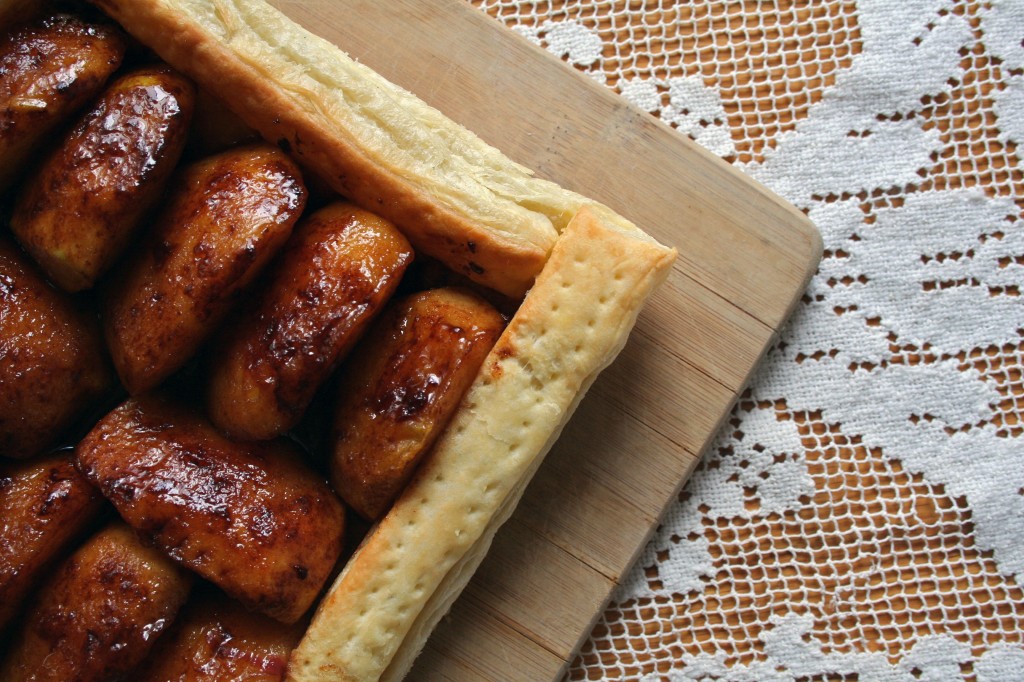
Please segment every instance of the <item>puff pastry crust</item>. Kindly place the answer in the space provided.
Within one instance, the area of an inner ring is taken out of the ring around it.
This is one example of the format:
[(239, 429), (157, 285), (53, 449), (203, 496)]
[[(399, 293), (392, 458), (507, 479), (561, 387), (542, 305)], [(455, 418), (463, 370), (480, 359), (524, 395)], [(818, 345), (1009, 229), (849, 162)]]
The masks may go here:
[(241, 118), (314, 170), (343, 195), (395, 222), (417, 248), (481, 283), (514, 297), (528, 293), (439, 441), (387, 516), (377, 525), (331, 587), (289, 664), (288, 680), (401, 680), (430, 633), (480, 563), (498, 526), (510, 515), (524, 488), (592, 381), (621, 349), (645, 300), (668, 274), (676, 254), (603, 205), (540, 179), (412, 95), (355, 61), (333, 45), (304, 31), (262, 0), (92, 0), (141, 41), (208, 90), (221, 93)]

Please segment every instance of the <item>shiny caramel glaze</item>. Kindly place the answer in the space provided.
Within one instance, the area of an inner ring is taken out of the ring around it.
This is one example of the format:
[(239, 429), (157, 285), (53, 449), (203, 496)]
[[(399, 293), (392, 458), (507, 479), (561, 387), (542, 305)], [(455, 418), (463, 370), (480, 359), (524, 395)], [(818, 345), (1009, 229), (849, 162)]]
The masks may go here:
[(216, 345), (211, 364), (212, 374), (208, 400), (212, 421), (230, 436), (245, 439), (268, 439), (281, 434), (299, 421), (320, 386), (355, 343), (392, 294), (414, 254), (408, 242), (393, 224), (350, 204), (336, 203), (320, 210), (301, 223), (275, 267), (259, 300), (231, 330), (224, 342)]
[(17, 238), (57, 285), (71, 292), (92, 287), (99, 276), (108, 269), (124, 248), (141, 217), (159, 197), (185, 146), (195, 98), (194, 88), (189, 81), (162, 65), (135, 70), (115, 80), (21, 191), (10, 224)]
[(19, 458), (35, 455), (54, 442), (85, 411), (114, 384), (114, 377), (105, 353), (97, 323), (75, 307), (70, 298), (49, 286), (36, 269), (11, 241), (0, 236), (0, 455)]
[(98, 487), (130, 525), (149, 535), (174, 559), (202, 575), (248, 607), (285, 622), (294, 622), (310, 607), (341, 552), (344, 514), (342, 505), (326, 483), (302, 464), (299, 452), (287, 441), (240, 444), (228, 440), (198, 413), (152, 396), (128, 401), (103, 418), (76, 449), (78, 468)]
[(0, 195), (7, 191), (45, 138), (95, 96), (121, 63), (126, 47), (122, 32), (112, 26), (88, 23), (70, 15), (58, 14), (9, 33), (0, 40)]
[(143, 544), (130, 527), (117, 523), (99, 532), (63, 563), (43, 587), (0, 670), (0, 678), (6, 682), (113, 682), (132, 678), (129, 674), (148, 654), (157, 638), (168, 627), (187, 598), (191, 577), (157, 550)]
[(70, 450), (21, 462), (0, 462), (0, 633), (4, 632), (20, 608), (32, 586), (37, 583), (46, 567), (90, 528), (98, 520), (103, 504), (102, 495), (75, 470)]
[(141, 246), (124, 265), (107, 294), (105, 313), (105, 334), (117, 371), (129, 392), (136, 394), (150, 390), (187, 362), (235, 302), (236, 296), (256, 275), (286, 241), (304, 207), (307, 194), (295, 162), (274, 147), (262, 144), (230, 150), (190, 166), (179, 178), (159, 221)]
[(504, 327), (504, 318), (482, 298), (461, 289), (434, 289), (395, 302), (352, 354), (339, 389), (339, 400), (334, 420), (331, 476), (334, 487), (351, 507), (370, 520), (381, 517), (412, 475), (417, 464), (445, 426)]
[(246, 610), (237, 603), (210, 589), (194, 595), (177, 620), (173, 629), (159, 641), (153, 653), (134, 675), (137, 682), (278, 682), (285, 679), (288, 656), (304, 633), (305, 623), (286, 625)]

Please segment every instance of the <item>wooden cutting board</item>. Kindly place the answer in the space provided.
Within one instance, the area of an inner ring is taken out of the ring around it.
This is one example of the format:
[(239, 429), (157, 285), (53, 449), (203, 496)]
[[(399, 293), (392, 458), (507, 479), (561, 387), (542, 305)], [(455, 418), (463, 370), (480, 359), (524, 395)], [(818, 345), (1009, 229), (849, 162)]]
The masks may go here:
[(601, 612), (615, 583), (627, 572), (731, 408), (743, 386), (801, 294), (821, 255), (821, 237), (803, 214), (712, 155), (461, 0), (276, 0), (275, 4), (304, 26), (338, 45), (391, 80), (407, 88), (538, 174), (606, 203), (681, 253), (672, 275), (645, 310), (624, 352), (596, 383), (534, 479), (514, 516), (500, 531), (485, 562), (417, 662), (410, 680), (558, 680)]

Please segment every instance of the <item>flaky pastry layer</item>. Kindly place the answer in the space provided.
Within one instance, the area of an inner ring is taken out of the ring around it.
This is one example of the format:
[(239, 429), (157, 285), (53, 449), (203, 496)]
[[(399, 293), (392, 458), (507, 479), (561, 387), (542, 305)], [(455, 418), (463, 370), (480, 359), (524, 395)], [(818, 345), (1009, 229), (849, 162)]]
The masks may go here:
[(306, 32), (261, 0), (92, 0), (161, 57), (221, 97), (243, 120), (313, 169), (345, 196), (396, 223), (419, 250), (484, 284), (515, 297), (529, 292), (438, 442), (411, 483), (334, 582), (290, 662), (287, 678), (293, 682), (397, 680), (403, 677), (431, 631), (465, 585), (489, 547), (494, 532), (512, 511), (524, 488), (594, 378), (620, 351), (646, 298), (667, 275), (676, 254), (603, 205), (537, 177), (415, 97), (352, 59), (333, 45)]

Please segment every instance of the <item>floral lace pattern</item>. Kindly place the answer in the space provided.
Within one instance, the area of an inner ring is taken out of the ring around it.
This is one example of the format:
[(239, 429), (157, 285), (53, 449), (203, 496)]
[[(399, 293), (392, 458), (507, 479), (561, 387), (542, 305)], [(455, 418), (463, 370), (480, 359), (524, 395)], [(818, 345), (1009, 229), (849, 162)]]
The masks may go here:
[(1016, 680), (1024, 677), (1024, 301), (1024, 0), (792, 0), (768, 3), (748, 0), (471, 0), (479, 7), (748, 173), (807, 213), (823, 233), (826, 255), (798, 310), (628, 579), (623, 581), (568, 674), (568, 679), (769, 680)]

